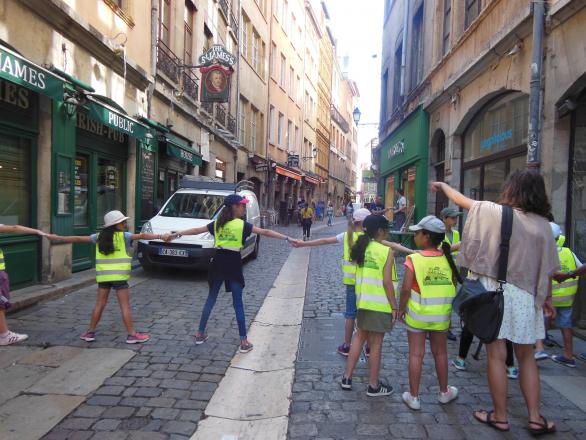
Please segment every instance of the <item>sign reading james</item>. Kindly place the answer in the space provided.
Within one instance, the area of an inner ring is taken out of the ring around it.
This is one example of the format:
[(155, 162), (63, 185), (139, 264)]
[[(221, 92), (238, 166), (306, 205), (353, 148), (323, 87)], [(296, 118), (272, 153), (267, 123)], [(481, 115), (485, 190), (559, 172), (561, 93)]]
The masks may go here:
[(209, 50), (199, 57), (200, 71), (202, 75), (201, 86), (201, 95), (200, 100), (203, 102), (228, 102), (230, 94), (230, 80), (233, 69), (232, 66), (236, 64), (236, 58), (231, 54), (221, 45), (213, 45)]
[(0, 47), (0, 77), (1, 77), (34, 91), (48, 96), (53, 99), (63, 100), (63, 82), (48, 71), (34, 64), (1, 46)]

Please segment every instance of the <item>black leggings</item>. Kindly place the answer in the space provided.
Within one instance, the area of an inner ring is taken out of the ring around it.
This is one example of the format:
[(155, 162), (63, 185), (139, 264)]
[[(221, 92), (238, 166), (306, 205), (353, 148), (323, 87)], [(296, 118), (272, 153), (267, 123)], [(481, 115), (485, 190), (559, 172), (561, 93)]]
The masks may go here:
[(303, 219), (302, 221), (303, 231), (303, 235), (309, 237), (312, 224), (312, 222), (311, 220)]
[[(459, 350), (459, 357), (463, 359), (466, 358), (473, 340), (474, 336), (471, 332), (464, 327), (461, 332)], [(507, 350), (506, 359), (506, 367), (514, 367), (514, 361), (513, 346), (512, 341), (506, 340), (506, 352)]]

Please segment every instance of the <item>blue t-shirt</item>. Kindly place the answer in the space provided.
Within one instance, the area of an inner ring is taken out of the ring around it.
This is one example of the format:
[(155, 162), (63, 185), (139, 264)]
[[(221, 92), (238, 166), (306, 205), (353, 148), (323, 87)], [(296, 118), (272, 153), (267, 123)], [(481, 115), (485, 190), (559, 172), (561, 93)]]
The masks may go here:
[[(133, 233), (129, 232), (124, 232), (124, 238), (126, 247), (126, 251), (128, 254), (132, 246), (132, 239)], [(97, 234), (92, 234), (91, 233), (90, 238), (93, 244), (97, 244), (97, 238), (99, 234), (95, 233)]]

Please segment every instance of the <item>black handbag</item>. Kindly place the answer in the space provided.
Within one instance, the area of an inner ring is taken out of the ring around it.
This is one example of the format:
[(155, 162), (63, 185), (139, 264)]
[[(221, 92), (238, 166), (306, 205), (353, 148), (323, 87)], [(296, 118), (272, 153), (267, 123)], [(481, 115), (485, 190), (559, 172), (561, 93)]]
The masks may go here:
[(502, 322), (504, 309), (503, 287), (506, 282), (506, 277), (508, 264), (509, 248), (509, 244), (512, 231), (513, 215), (513, 209), (509, 206), (503, 206), (502, 212), (500, 254), (498, 264), (498, 271), (497, 280), (500, 286), (494, 291), (486, 291), (476, 294), (472, 294), (461, 303), (459, 310), (461, 319), (465, 327), (481, 341), (486, 344), (493, 342), (497, 339)]

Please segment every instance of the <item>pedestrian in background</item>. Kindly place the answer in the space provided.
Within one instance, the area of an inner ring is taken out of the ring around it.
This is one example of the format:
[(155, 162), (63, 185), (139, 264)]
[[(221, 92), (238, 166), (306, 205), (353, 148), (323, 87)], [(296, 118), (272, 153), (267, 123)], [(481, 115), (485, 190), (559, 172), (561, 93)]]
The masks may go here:
[(540, 384), (539, 373), (533, 353), (533, 345), (537, 339), (543, 339), (545, 335), (543, 312), (548, 316), (555, 315), (551, 297), (551, 278), (559, 269), (559, 258), (548, 220), (551, 216), (551, 207), (545, 189), (543, 177), (535, 170), (524, 169), (513, 172), (504, 183), (497, 203), (486, 201), (474, 201), (442, 182), (433, 182), (431, 190), (444, 193), (450, 200), (461, 208), (469, 210), (458, 257), (458, 264), (469, 269), (465, 283), (487, 291), (496, 291), (500, 285), (496, 279), (500, 252), (499, 241), (502, 216), (502, 205), (513, 207), (513, 223), (509, 249), (507, 283), (503, 285), (504, 308), (502, 321), (497, 340), (487, 345), (488, 363), (488, 381), (494, 406), (493, 410), (479, 410), (474, 412), (474, 418), (499, 431), (508, 431), (510, 427), (507, 416), (507, 378), (505, 365), (506, 353), (506, 339), (511, 341), (519, 363), (520, 383), (527, 407), (529, 419), (527, 429), (534, 435), (555, 432), (555, 424), (546, 420), (540, 413)]
[(220, 288), (224, 284), (227, 291), (232, 293), (233, 304), (238, 325), (240, 339), (239, 350), (242, 354), (253, 350), (253, 345), (247, 338), (247, 332), (242, 293), (245, 284), (243, 272), (243, 265), (240, 251), (243, 247), (246, 240), (252, 233), (259, 235), (288, 241), (289, 237), (274, 231), (259, 228), (241, 219), (246, 215), (246, 205), (250, 200), (236, 194), (231, 194), (224, 199), (223, 207), (216, 221), (212, 222), (205, 226), (179, 231), (171, 236), (170, 241), (185, 235), (196, 235), (208, 233), (214, 236), (214, 247), (216, 251), (209, 268), (209, 292), (203, 309), (195, 339), (196, 346), (202, 344), (209, 338), (206, 332), (207, 323), (217, 299)]
[(385, 208), (385, 206), (380, 196), (376, 196), (375, 201), (369, 204), (368, 210), (369, 209), (370, 210), (372, 214), (379, 215), (383, 215), (387, 213), (387, 212), (391, 210), (391, 208)]
[(398, 188), (395, 193), (397, 198), (394, 211), (393, 209), (393, 222), (392, 231), (400, 231), (406, 219), (406, 213), (407, 201), (404, 195), (404, 189)]
[(358, 237), (350, 253), (351, 260), (357, 265), (356, 273), (357, 319), (357, 331), (350, 350), (345, 371), (341, 381), (341, 388), (349, 391), (352, 387), (352, 375), (359, 358), (364, 343), (368, 341), (370, 347), (369, 368), (369, 378), (366, 394), (371, 397), (391, 395), (393, 388), (379, 379), (382, 345), (385, 333), (391, 331), (397, 316), (397, 306), (392, 278), (392, 274), (394, 262), (393, 254), (389, 247), (382, 245), (381, 241), (387, 236), (389, 223), (384, 216), (369, 215), (363, 222), (364, 234)]
[[(473, 341), (474, 335), (465, 327), (463, 327), (461, 332), (458, 356), (452, 361), (452, 366), (459, 370), (463, 371), (467, 370), (465, 361), (467, 357), (470, 347)], [(518, 369), (514, 365), (514, 354), (512, 342), (507, 340), (506, 343), (506, 357), (505, 362), (508, 379), (518, 379), (519, 373)]]
[[(575, 296), (578, 290), (578, 280), (573, 279), (571, 280), (565, 280), (560, 283), (554, 280), (552, 287), (552, 303), (556, 310), (555, 323), (562, 333), (564, 345), (564, 355), (551, 355), (553, 361), (566, 366), (574, 368), (576, 364), (573, 353), (572, 314)], [(558, 245), (558, 252), (561, 268), (561, 272), (574, 272), (581, 264), (580, 260), (569, 248)], [(549, 358), (544, 348), (543, 340), (539, 339), (536, 343), (535, 359), (540, 360)], [(563, 234), (558, 224), (552, 222), (550, 225), (556, 244), (562, 242), (559, 237)], [(547, 329), (549, 319), (545, 318)]]
[[(451, 255), (450, 246), (443, 242), (445, 238), (445, 225), (436, 217), (430, 215), (422, 219), (417, 225), (411, 226), (410, 230), (415, 232), (414, 242), (423, 252), (407, 256), (405, 264), (405, 273), (401, 290), (400, 315), (407, 326), (409, 349), (409, 379), (410, 391), (403, 392), (402, 399), (410, 409), (417, 410), (421, 408), (419, 390), (425, 347), (426, 336), (429, 332), (431, 349), (434, 358), (439, 387), (438, 401), (443, 404), (449, 403), (458, 397), (458, 388), (448, 385), (447, 332), (450, 324), (453, 300), (456, 294), (456, 282), (460, 276)], [(442, 244), (442, 250), (437, 249)]]
[(129, 282), (131, 270), (131, 259), (130, 252), (132, 240), (164, 240), (168, 238), (168, 234), (163, 235), (146, 233), (134, 234), (126, 231), (127, 218), (122, 212), (115, 210), (104, 214), (104, 229), (99, 233), (88, 236), (68, 236), (48, 235), (50, 240), (71, 243), (92, 243), (96, 245), (96, 281), (98, 285), (97, 299), (91, 316), (90, 323), (86, 331), (80, 335), (81, 339), (87, 342), (92, 342), (96, 340), (96, 329), (108, 300), (109, 295), (112, 288), (116, 292), (124, 323), (127, 330), (126, 344), (144, 343), (150, 339), (149, 335), (140, 333), (135, 330), (132, 315), (129, 298)]
[[(554, 275), (554, 279), (559, 283), (563, 283), (569, 279), (575, 279), (582, 276), (586, 275), (586, 264), (582, 264), (574, 270), (567, 272), (561, 272)], [(586, 352), (583, 352), (577, 355), (582, 360), (586, 361)], [(562, 246), (565, 241), (566, 240), (562, 240), (562, 236), (558, 240), (558, 246)]]
[(310, 207), (306, 204), (301, 210), (301, 218), (303, 230), (303, 240), (309, 239), (311, 235), (311, 227), (313, 222), (314, 216), (314, 209)]
[(328, 204), (327, 208), (326, 213), (328, 219), (327, 226), (331, 227), (332, 225), (333, 227), (333, 221), (334, 209), (332, 205), (331, 200)]
[[(444, 242), (449, 244), (452, 250), (451, 252), (452, 258), (456, 257), (458, 253), (453, 247), (460, 243), (460, 238), (459, 231), (455, 228), (458, 221), (458, 217), (462, 215), (457, 208), (451, 207), (446, 207), (440, 211), (440, 218), (444, 223), (446, 230)], [(454, 341), (457, 339), (449, 327), (447, 336), (449, 340)]]
[[(11, 306), (10, 297), (11, 299), (9, 279), (6, 269), (5, 256), (1, 247), (0, 249), (0, 346), (5, 346), (21, 342), (27, 340), (29, 335), (16, 333), (9, 330), (6, 322), (5, 313)], [(15, 233), (20, 234), (45, 236), (46, 234), (39, 230), (19, 225), (8, 225), (0, 224), (0, 233)]]

